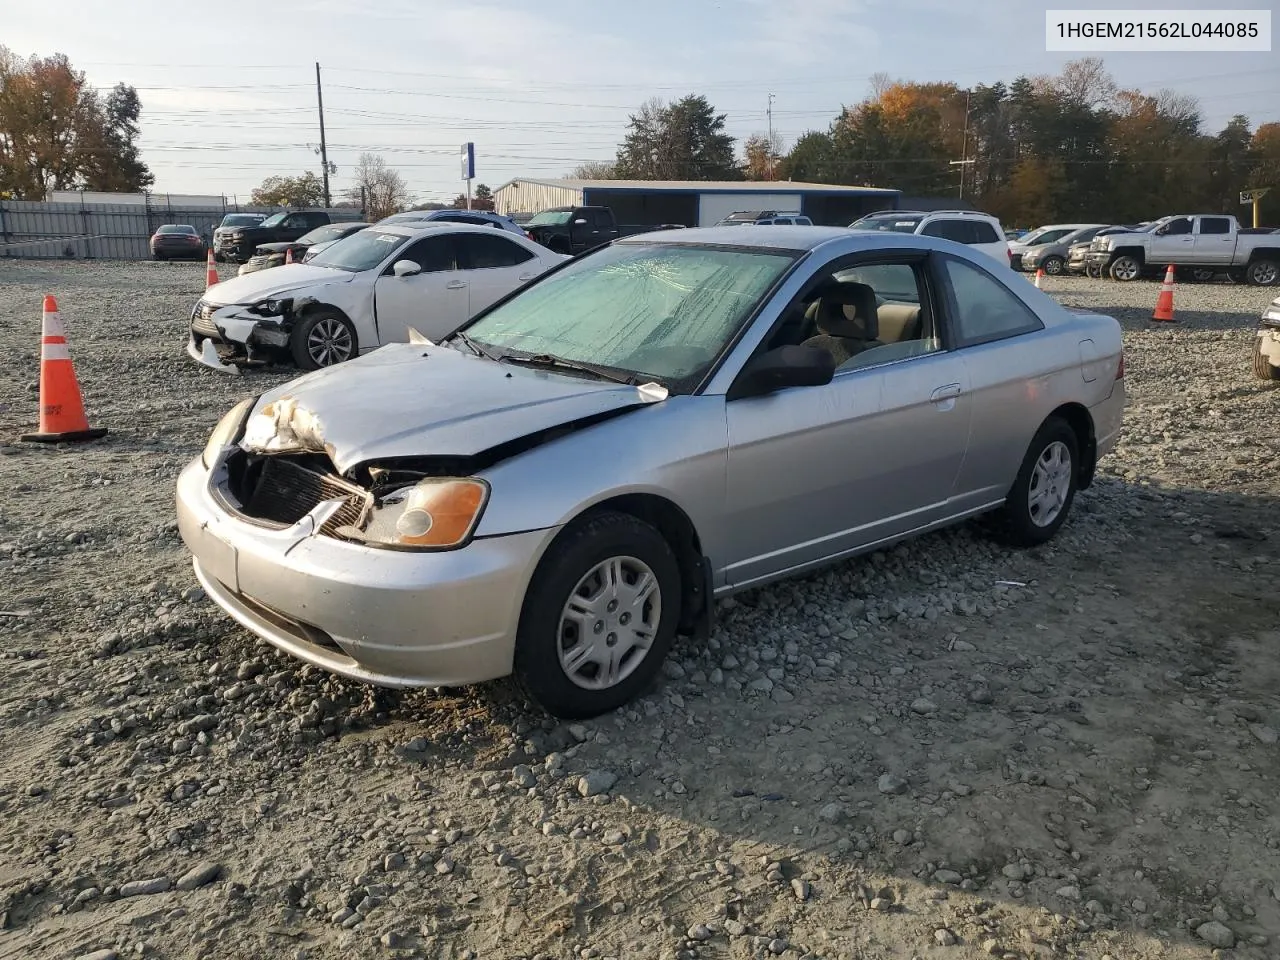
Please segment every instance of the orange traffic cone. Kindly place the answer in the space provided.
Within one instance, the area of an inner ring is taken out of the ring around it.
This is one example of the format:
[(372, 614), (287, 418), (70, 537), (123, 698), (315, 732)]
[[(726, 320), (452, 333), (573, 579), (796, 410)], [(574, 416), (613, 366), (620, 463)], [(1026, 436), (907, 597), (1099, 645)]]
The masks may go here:
[(1152, 321), (1174, 322), (1174, 282), (1175, 272), (1173, 266), (1168, 265), (1163, 284), (1157, 300), (1156, 306), (1151, 317)]
[(45, 295), (43, 307), (40, 387), (39, 397), (40, 403), (39, 432), (21, 436), (23, 441), (54, 443), (59, 442), (94, 440), (106, 435), (106, 428), (90, 429), (84, 410), (82, 397), (66, 341), (65, 332), (54, 296)]
[(216, 266), (213, 251), (211, 250), (207, 254), (206, 277), (206, 290), (219, 282), (219, 277)]
[(286, 255), (284, 261), (285, 264), (291, 264), (294, 262), (292, 256), (292, 249), (287, 247), (286, 251)]
[(1042, 279), (1045, 275), (1043, 268), (1038, 268), (1035, 275), (1034, 285), (1037, 289), (1041, 289), (1041, 283)]

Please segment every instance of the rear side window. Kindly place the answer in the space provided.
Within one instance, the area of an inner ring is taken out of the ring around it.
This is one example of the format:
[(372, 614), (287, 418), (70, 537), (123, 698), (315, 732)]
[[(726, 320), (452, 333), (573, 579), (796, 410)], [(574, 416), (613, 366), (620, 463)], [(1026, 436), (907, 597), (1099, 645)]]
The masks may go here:
[(1011, 291), (990, 275), (953, 257), (943, 257), (942, 261), (944, 274), (951, 292), (952, 310), (958, 345), (962, 347), (994, 341), (1043, 329), (1043, 324), (1036, 314)]
[(968, 229), (970, 225), (964, 221), (953, 219), (937, 219), (927, 223), (920, 233), (924, 235), (937, 237), (963, 243), (972, 243), (973, 232)]
[(1202, 217), (1200, 220), (1200, 233), (1203, 235), (1223, 235), (1230, 233), (1230, 221), (1224, 217)]
[(1001, 238), (991, 224), (985, 221), (974, 220), (969, 224), (974, 238), (971, 243), (983, 244), (999, 242)]
[(462, 269), (485, 269), (515, 266), (533, 258), (534, 254), (524, 247), (497, 234), (463, 234), (455, 237), (459, 252), (459, 264)]
[(613, 219), (610, 211), (604, 210), (596, 210), (594, 213), (594, 222), (596, 227), (600, 229), (611, 229), (613, 226)]

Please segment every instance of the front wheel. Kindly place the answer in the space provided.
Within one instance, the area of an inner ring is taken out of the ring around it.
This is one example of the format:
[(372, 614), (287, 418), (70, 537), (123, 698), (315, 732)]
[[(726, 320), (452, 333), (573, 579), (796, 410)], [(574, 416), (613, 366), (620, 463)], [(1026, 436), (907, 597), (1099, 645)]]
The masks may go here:
[(1115, 259), (1110, 266), (1110, 274), (1113, 279), (1124, 282), (1130, 282), (1138, 279), (1141, 273), (1141, 264), (1134, 256), (1123, 255)]
[(1280, 381), (1280, 368), (1272, 364), (1267, 354), (1262, 351), (1262, 337), (1255, 335), (1253, 358), (1253, 371), (1257, 379), (1268, 381)]
[(514, 662), (514, 678), (527, 695), (554, 716), (565, 719), (586, 719), (617, 709), (637, 696), (650, 684), (671, 646), (680, 614), (681, 578), (678, 562), (669, 544), (655, 528), (629, 515), (611, 512), (592, 517), (567, 531), (549, 548), (530, 584), (521, 615)]
[(1033, 439), (1001, 511), (1001, 525), (1004, 538), (1014, 546), (1027, 547), (1040, 545), (1051, 539), (1065, 521), (1073, 502), (1077, 484), (1078, 441), (1074, 430), (1062, 419), (1052, 416), (1041, 427)]
[(1045, 259), (1041, 265), (1047, 275), (1056, 276), (1063, 273), (1065, 265), (1065, 260), (1059, 256), (1050, 256)]
[(290, 340), (290, 348), (295, 362), (300, 369), (310, 371), (347, 361), (356, 355), (357, 345), (355, 332), (350, 323), (335, 310), (321, 309), (307, 314), (294, 325)]
[(1280, 265), (1276, 261), (1261, 259), (1250, 263), (1246, 269), (1246, 278), (1250, 284), (1262, 286), (1274, 286), (1280, 283)]

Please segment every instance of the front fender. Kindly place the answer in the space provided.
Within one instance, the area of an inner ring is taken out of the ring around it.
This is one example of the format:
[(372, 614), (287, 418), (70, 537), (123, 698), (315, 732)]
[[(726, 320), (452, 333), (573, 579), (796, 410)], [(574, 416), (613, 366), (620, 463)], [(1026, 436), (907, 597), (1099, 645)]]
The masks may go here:
[(363, 276), (358, 276), (349, 281), (329, 283), (303, 289), (293, 296), (295, 312), (301, 313), (312, 304), (330, 306), (342, 312), (355, 328), (359, 353), (366, 353), (381, 345), (378, 337), (374, 320), (373, 295), (373, 284)]
[(496, 536), (566, 524), (598, 504), (615, 497), (630, 494), (650, 494), (671, 501), (689, 517), (702, 543), (704, 553), (716, 561), (724, 539), (720, 526), (726, 489), (727, 431), (723, 397), (676, 396), (654, 404), (638, 407), (579, 431), (542, 444), (488, 468), (480, 474), (492, 487), (489, 502), (475, 535)]

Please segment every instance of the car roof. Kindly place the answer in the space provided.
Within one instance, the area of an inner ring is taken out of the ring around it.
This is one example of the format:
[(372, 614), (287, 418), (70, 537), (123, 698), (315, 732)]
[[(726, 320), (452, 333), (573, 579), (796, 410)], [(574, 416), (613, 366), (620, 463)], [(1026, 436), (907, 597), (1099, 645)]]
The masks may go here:
[(377, 232), (397, 234), (414, 238), (442, 232), (474, 233), (490, 236), (499, 233), (508, 237), (523, 238), (523, 234), (515, 234), (508, 231), (495, 231), (493, 227), (442, 220), (434, 221), (419, 221), (371, 225)]
[(839, 241), (848, 253), (896, 249), (934, 249), (952, 252), (963, 251), (966, 256), (974, 256), (969, 246), (952, 241), (916, 234), (852, 230), (846, 227), (795, 225), (774, 226), (770, 225), (744, 224), (740, 226), (713, 226), (647, 232), (623, 238), (614, 243), (636, 245), (651, 242), (670, 244), (709, 245), (743, 248), (764, 248), (808, 252)]

